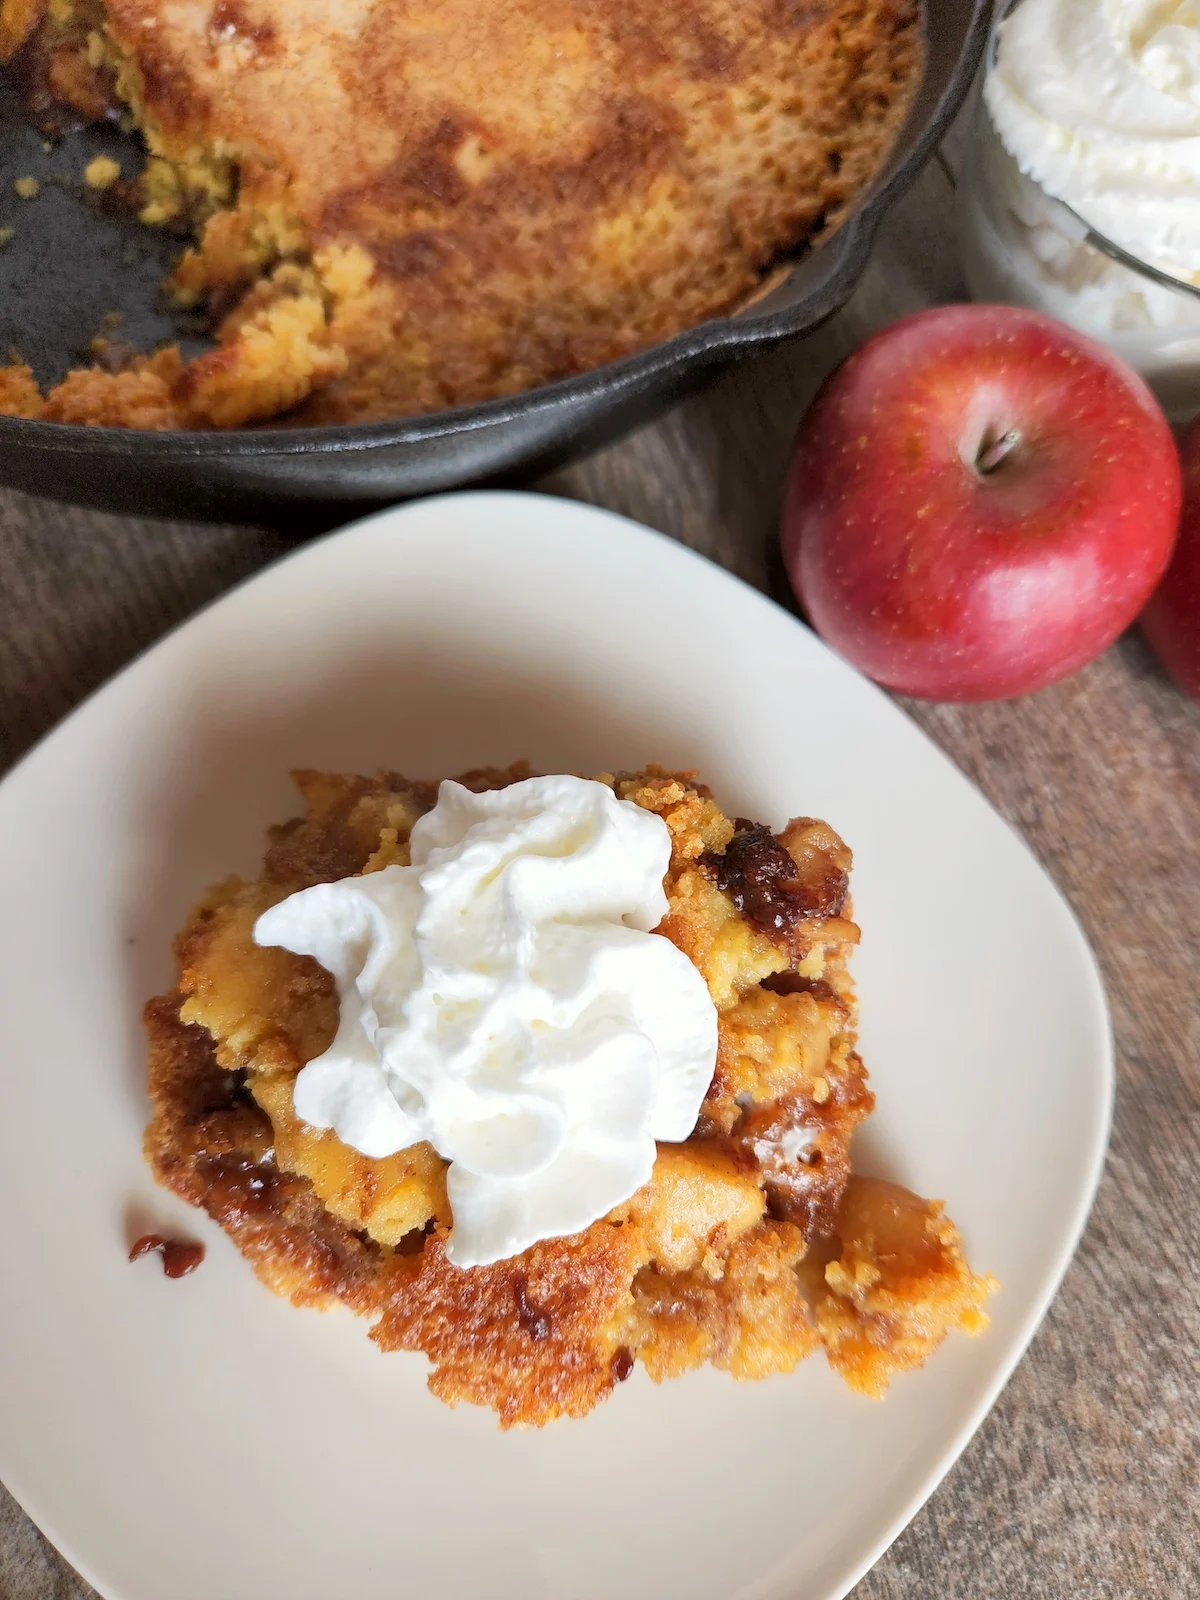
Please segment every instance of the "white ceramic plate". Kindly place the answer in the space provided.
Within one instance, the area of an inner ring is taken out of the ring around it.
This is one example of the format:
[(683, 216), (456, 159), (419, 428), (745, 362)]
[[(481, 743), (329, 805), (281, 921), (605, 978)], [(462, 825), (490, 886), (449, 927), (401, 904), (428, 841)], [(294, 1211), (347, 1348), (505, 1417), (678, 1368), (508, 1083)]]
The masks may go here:
[[(111, 1600), (372, 1600), (425, 1593), (447, 1600), (662, 1600), (824, 1600), (843, 1595), (921, 1505), (980, 1422), (1040, 1320), (1077, 1240), (1103, 1160), (1112, 1068), (1105, 1002), (1093, 959), (1064, 901), (1021, 843), (907, 718), (782, 610), (675, 543), (598, 509), (531, 495), (471, 494), (430, 500), (364, 522), (268, 570), (162, 642), (72, 715), (0, 787), (0, 1474), (66, 1556)], [(792, 1376), (743, 1386), (710, 1369), (656, 1389), (640, 1372), (586, 1420), (502, 1435), (489, 1412), (446, 1409), (427, 1394), (421, 1356), (379, 1354), (350, 1314), (301, 1312), (268, 1294), (216, 1226), (156, 1190), (142, 1164), (142, 1002), (171, 983), (170, 937), (209, 880), (257, 865), (266, 824), (295, 811), (286, 771), (297, 765), (434, 775), (524, 756), (544, 770), (588, 771), (658, 762), (700, 768), (728, 809), (780, 824), (795, 812), (827, 816), (854, 847), (863, 1045), (879, 1107), (857, 1147), (859, 1165), (946, 1199), (976, 1267), (1003, 1280), (985, 1337), (951, 1337), (923, 1372), (899, 1378), (884, 1405), (854, 1397), (817, 1357)], [(130, 1230), (146, 1219), (203, 1238), (208, 1260), (185, 1281), (124, 1259)]]

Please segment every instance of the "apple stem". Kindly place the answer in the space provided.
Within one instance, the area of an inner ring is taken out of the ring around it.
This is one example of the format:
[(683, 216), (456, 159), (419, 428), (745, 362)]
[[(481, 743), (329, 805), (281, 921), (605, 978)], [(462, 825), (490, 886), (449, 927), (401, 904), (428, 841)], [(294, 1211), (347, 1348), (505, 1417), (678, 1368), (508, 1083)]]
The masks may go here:
[(976, 458), (976, 466), (979, 472), (986, 475), (995, 471), (1020, 442), (1020, 434), (1015, 430), (1010, 430), (982, 446)]

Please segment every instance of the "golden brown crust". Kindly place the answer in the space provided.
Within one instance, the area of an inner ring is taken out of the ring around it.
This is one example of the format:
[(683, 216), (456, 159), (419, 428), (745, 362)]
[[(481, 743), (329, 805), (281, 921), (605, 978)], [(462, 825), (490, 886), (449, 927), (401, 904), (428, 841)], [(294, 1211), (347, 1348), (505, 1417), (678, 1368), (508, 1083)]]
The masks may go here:
[[(308, 815), (274, 829), (260, 879), (217, 884), (195, 909), (178, 942), (178, 989), (148, 1005), (152, 1115), (146, 1154), (161, 1183), (213, 1214), (272, 1288), (305, 1305), (340, 1300), (377, 1321), (372, 1335), (383, 1349), (422, 1350), (435, 1365), (429, 1384), (442, 1399), (492, 1405), (505, 1426), (586, 1413), (640, 1360), (657, 1381), (708, 1360), (742, 1378), (789, 1370), (822, 1342), (853, 1386), (877, 1393), (891, 1370), (920, 1363), (949, 1326), (977, 1327), (987, 1285), (969, 1275), (950, 1224), (913, 1195), (901, 1211), (885, 1199), (907, 1192), (848, 1186), (850, 1134), (872, 1104), (854, 1042), (854, 998), (845, 959), (858, 930), (844, 916), (844, 884), (828, 903), (768, 937), (721, 886), (714, 864), (738, 834), (692, 775), (655, 769), (605, 778), (621, 796), (661, 815), (673, 840), (664, 931), (699, 965), (718, 1007), (719, 1063), (695, 1135), (682, 1145), (661, 1146), (651, 1182), (605, 1219), (567, 1240), (550, 1241), (488, 1268), (455, 1269), (442, 1248), (451, 1221), (441, 1160), (426, 1144), (373, 1161), (294, 1116), (291, 1085), (301, 1065), (327, 1047), (337, 1024), (336, 996), (330, 978), (313, 961), (253, 944), (252, 927), (263, 910), (297, 888), (408, 860), (408, 832), (436, 797), (436, 786), (385, 773), (369, 778), (298, 772)], [(778, 837), (777, 849), (795, 853), (795, 879), (772, 854), (775, 889), (810, 896), (812, 884), (849, 871), (849, 851), (827, 825), (801, 821)], [(530, 773), (525, 764), (466, 774), (471, 788), (501, 787)]]
[(184, 369), (178, 351), (172, 348), (148, 358), (138, 358), (125, 370), (114, 374), (97, 368), (75, 370), (48, 395), (41, 413), (43, 420), (92, 426), (126, 427), (147, 430), (169, 430), (185, 425), (185, 413), (174, 398), (173, 387)]
[(384, 1350), (423, 1351), (435, 1365), (429, 1387), (451, 1406), (462, 1401), (493, 1406), (505, 1427), (520, 1423), (541, 1425), (561, 1415), (582, 1416), (627, 1376), (632, 1365), (627, 1348), (620, 1341), (619, 1314), (628, 1301), (630, 1283), (646, 1255), (642, 1230), (631, 1224), (601, 1220), (572, 1238), (536, 1245), (515, 1259), (464, 1271), (447, 1262), (441, 1237), (432, 1238), (418, 1256), (407, 1259), (393, 1276), (383, 1313), (371, 1336)]
[(30, 368), (22, 364), (14, 364), (7, 367), (0, 367), (0, 415), (36, 419), (43, 415), (44, 402)]
[[(220, 349), (193, 362), (171, 390), (179, 425), (228, 427), (285, 414), (296, 423), (338, 422), (435, 410), (516, 392), (609, 362), (746, 301), (780, 257), (833, 226), (880, 163), (903, 117), (921, 57), (916, 0), (502, 0), (412, 0), (104, 0), (104, 28), (89, 35), (82, 71), (94, 96), (97, 65), (142, 124), (152, 155), (144, 185), (144, 217), (189, 226), (197, 236), (173, 278), (187, 304), (207, 299), (220, 321)], [(97, 421), (161, 427), (155, 413), (97, 398)], [(16, 38), (29, 0), (4, 0)]]

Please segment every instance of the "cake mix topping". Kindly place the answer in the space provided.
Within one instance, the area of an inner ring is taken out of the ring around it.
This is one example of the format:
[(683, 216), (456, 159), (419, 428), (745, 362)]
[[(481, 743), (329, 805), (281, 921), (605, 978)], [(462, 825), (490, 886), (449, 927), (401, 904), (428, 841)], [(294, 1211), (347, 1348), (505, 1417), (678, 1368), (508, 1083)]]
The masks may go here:
[(1200, 273), (1200, 3), (1196, 0), (1023, 0), (999, 29), (998, 59), (985, 84), (986, 104), (1001, 138), (1021, 169), (1052, 195), (1071, 206), (1091, 226), (1139, 259), (1188, 281)]
[(341, 1005), (338, 1033), (329, 1049), (299, 1072), (293, 1092), (297, 1115), (376, 1159), (426, 1139), (450, 1163), (446, 1184), (455, 1222), (447, 1253), (460, 1267), (487, 1264), (587, 1226), (634, 1193), (652, 1174), (656, 1140), (682, 1141), (691, 1134), (716, 1061), (716, 1013), (703, 978), (682, 951), (652, 931), (668, 910), (663, 884), (670, 857), (670, 834), (660, 817), (616, 797), (604, 784), (552, 775), (479, 795), (449, 780), (441, 785), (437, 805), (412, 828), (411, 863), (299, 891), (261, 916), (255, 940), (313, 957), (335, 977)]

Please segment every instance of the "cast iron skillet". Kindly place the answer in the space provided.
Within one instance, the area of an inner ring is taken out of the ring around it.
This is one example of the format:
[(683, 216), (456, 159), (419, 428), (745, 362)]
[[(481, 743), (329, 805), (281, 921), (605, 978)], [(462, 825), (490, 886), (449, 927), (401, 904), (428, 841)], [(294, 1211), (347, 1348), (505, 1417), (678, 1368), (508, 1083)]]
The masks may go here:
[[(328, 516), (480, 480), (526, 476), (598, 447), (669, 405), (736, 357), (813, 330), (844, 303), (860, 278), (882, 215), (911, 184), (955, 116), (980, 58), (990, 18), (990, 0), (923, 0), (926, 64), (910, 115), (884, 170), (849, 218), (827, 241), (802, 257), (771, 293), (738, 315), (715, 319), (618, 363), (504, 400), (409, 419), (302, 429), (261, 428), (231, 432), (134, 432), (0, 418), (0, 482), (53, 498), (120, 511), (201, 518), (253, 519), (301, 507)], [(54, 380), (79, 358), (109, 311), (123, 315), (115, 336), (143, 348), (187, 332), (154, 304), (154, 290), (181, 243), (80, 198), (77, 178), (90, 156), (102, 150), (119, 155), (127, 175), (137, 160), (132, 142), (110, 127), (73, 132), (51, 150), (27, 127), (11, 84), (0, 88), (0, 227), (16, 227), (15, 235), (0, 251), (0, 351), (16, 350), (43, 382)], [(11, 182), (24, 174), (41, 177), (42, 191), (36, 201), (17, 200)]]

